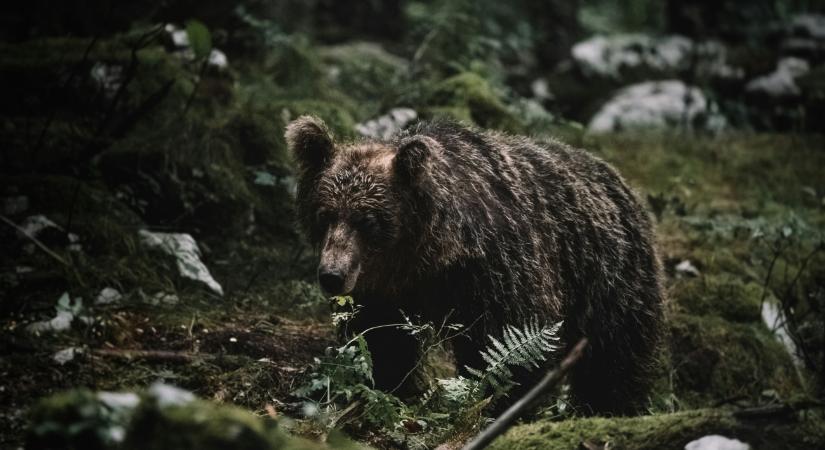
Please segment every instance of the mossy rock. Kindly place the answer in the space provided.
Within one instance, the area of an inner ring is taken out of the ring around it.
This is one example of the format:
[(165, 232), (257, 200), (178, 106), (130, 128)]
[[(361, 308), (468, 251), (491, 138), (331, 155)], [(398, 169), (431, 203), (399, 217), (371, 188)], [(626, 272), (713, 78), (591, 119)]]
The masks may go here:
[(204, 450), (233, 448), (242, 450), (265, 449), (315, 449), (323, 447), (311, 443), (290, 438), (277, 428), (277, 423), (273, 420), (257, 417), (247, 411), (231, 406), (219, 406), (203, 401), (197, 400), (183, 405), (174, 405), (163, 408), (150, 404), (139, 407), (129, 427), (123, 447), (127, 449), (193, 449)]
[(408, 68), (407, 61), (384, 50), (379, 44), (367, 42), (357, 42), (321, 48), (320, 52), (327, 68), (328, 77), (332, 85), (358, 102), (358, 109), (367, 119), (381, 114), (389, 107), (396, 106), (393, 101), (403, 87)]
[(329, 101), (309, 99), (303, 99), (291, 101), (282, 101), (274, 104), (275, 109), (280, 112), (280, 117), (284, 126), (290, 121), (302, 115), (312, 115), (320, 117), (334, 135), (336, 139), (349, 139), (355, 137), (355, 121), (351, 113), (348, 109), (337, 104)]
[(194, 398), (191, 393), (163, 385), (155, 385), (143, 394), (94, 392), (84, 389), (69, 391), (41, 400), (31, 411), (26, 448), (33, 449), (149, 449), (209, 450), (214, 449), (307, 450), (335, 448), (361, 449), (365, 448), (338, 436), (331, 436), (330, 446), (291, 436), (279, 428), (277, 421), (267, 417), (258, 417), (251, 412), (234, 406), (218, 404)]
[(675, 281), (670, 290), (670, 296), (676, 307), (688, 314), (704, 316), (716, 316), (733, 322), (752, 323), (759, 323), (761, 316), (761, 301), (766, 294), (761, 286), (753, 282), (746, 282), (729, 275), (708, 275), (700, 277), (680, 279)]
[(784, 449), (821, 448), (825, 445), (825, 422), (815, 414), (808, 416), (792, 416), (791, 420), (780, 420), (773, 423), (762, 421), (738, 419), (731, 411), (704, 409), (676, 413), (627, 418), (579, 418), (556, 422), (547, 420), (516, 426), (492, 443), (490, 449), (514, 450), (527, 449), (565, 450), (583, 448), (607, 448), (643, 450), (682, 449), (687, 443), (707, 435), (717, 434), (747, 442), (754, 448)]
[(425, 102), (429, 109), (429, 115), (452, 115), (454, 119), (465, 120), (469, 117), (473, 123), (486, 128), (491, 128), (514, 132), (522, 131), (524, 126), (505, 104), (501, 96), (489, 82), (476, 73), (470, 72), (464, 72), (448, 78), (436, 84)]
[(790, 395), (799, 388), (793, 364), (786, 350), (762, 323), (738, 323), (729, 321), (717, 316), (700, 316), (674, 312), (668, 318), (670, 337), (670, 361), (674, 394), (683, 404), (701, 406), (715, 403), (724, 399), (737, 398), (757, 399), (765, 390), (774, 390), (781, 395)]

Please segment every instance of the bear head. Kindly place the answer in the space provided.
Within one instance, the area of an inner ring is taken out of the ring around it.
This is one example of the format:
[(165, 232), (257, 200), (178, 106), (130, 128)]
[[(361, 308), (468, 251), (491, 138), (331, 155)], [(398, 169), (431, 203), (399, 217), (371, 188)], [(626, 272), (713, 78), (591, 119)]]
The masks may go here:
[(392, 142), (366, 140), (349, 143), (337, 143), (321, 119), (310, 116), (303, 116), (288, 124), (285, 135), (288, 147), (298, 165), (298, 182), (297, 205), (299, 221), (310, 240), (320, 251), (318, 275), (320, 285), (329, 295), (343, 295), (351, 292), (365, 279), (380, 272), (385, 265), (397, 262), (399, 243), (410, 238), (410, 225), (403, 218), (410, 218), (415, 214), (414, 197), (420, 197), (422, 180), (426, 177), (426, 167), (430, 158), (440, 149), (440, 145), (430, 137), (416, 135)]

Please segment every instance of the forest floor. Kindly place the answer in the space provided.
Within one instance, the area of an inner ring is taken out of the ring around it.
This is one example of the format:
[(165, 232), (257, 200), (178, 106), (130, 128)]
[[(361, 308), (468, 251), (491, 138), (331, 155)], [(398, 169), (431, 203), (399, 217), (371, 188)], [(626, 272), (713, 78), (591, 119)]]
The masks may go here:
[[(558, 449), (596, 441), (600, 448), (635, 448), (647, 441), (647, 448), (675, 448), (712, 431), (762, 443), (761, 448), (778, 448), (762, 427), (739, 423), (729, 414), (737, 408), (790, 404), (806, 396), (808, 379), (799, 375), (789, 355), (762, 320), (762, 301), (777, 301), (771, 292), (786, 288), (788, 282), (815, 283), (825, 265), (799, 268), (799, 253), (789, 245), (805, 246), (825, 222), (825, 180), (820, 169), (825, 166), (825, 139), (818, 136), (732, 135), (712, 137), (667, 134), (647, 136), (631, 135), (580, 136), (580, 144), (613, 163), (648, 202), (657, 218), (659, 246), (668, 271), (669, 305), (669, 337), (663, 357), (665, 367), (650, 410), (659, 421), (632, 419), (576, 419), (552, 409), (538, 415), (538, 424), (518, 426), (496, 448), (530, 448), (536, 440), (558, 442)], [(39, 249), (30, 249), (31, 263), (54, 270), (17, 270), (21, 285), (37, 283), (37, 291), (17, 288), (12, 313), (2, 320), (0, 408), (3, 446), (20, 444), (26, 425), (27, 411), (38, 398), (79, 386), (106, 391), (139, 390), (158, 380), (187, 389), (203, 398), (241, 406), (260, 416), (301, 416), (301, 402), (292, 395), (312, 361), (335, 343), (327, 304), (311, 284), (311, 251), (293, 260), (305, 266), (294, 275), (284, 277), (283, 265), (275, 269), (269, 253), (252, 258), (241, 237), (229, 236), (221, 255), (210, 254), (206, 259), (227, 293), (221, 297), (187, 285), (175, 292), (175, 299), (165, 303), (136, 290), (109, 304), (94, 304), (94, 290), (88, 289), (83, 306), (74, 313), (79, 320), (68, 331), (33, 333), (25, 327), (35, 318), (49, 318), (66, 287), (59, 263)], [(784, 410), (781, 423), (798, 423), (781, 429), (782, 449), (824, 441), (825, 427), (812, 425), (804, 414), (792, 418)], [(785, 234), (789, 249), (778, 257), (784, 268), (766, 276), (766, 268), (774, 258), (774, 238)], [(362, 429), (354, 435), (380, 447), (413, 446)], [(39, 210), (36, 195), (20, 181), (17, 192), (32, 197), (32, 211), (60, 220), (60, 211)], [(76, 349), (69, 360), (58, 362), (55, 354), (66, 349)], [(74, 213), (76, 222), (95, 221), (80, 209)], [(319, 431), (312, 427), (299, 428), (317, 439)], [(8, 233), (5, 238), (31, 242)]]
[[(317, 377), (320, 362), (346, 353), (337, 350), (330, 303), (315, 286), (316, 254), (295, 229), (293, 210), (294, 171), (282, 137), (285, 124), (304, 113), (321, 117), (339, 140), (355, 139), (357, 126), (400, 105), (414, 110), (420, 119), (447, 118), (515, 134), (556, 137), (614, 163), (654, 216), (668, 290), (667, 329), (658, 376), (646, 416), (634, 418), (585, 418), (572, 411), (561, 394), (496, 442), (497, 448), (678, 448), (705, 435), (717, 433), (751, 443), (754, 448), (825, 448), (825, 414), (819, 401), (823, 388), (808, 367), (822, 367), (822, 322), (825, 299), (825, 137), (819, 134), (776, 134), (728, 131), (717, 134), (687, 131), (591, 134), (507, 89), (483, 66), (427, 66), (453, 59), (418, 54), (409, 62), (373, 44), (314, 45), (299, 36), (283, 35), (252, 20), (256, 49), (236, 41), (229, 67), (208, 65), (209, 45), (176, 46), (161, 26), (139, 27), (105, 38), (45, 38), (0, 45), (0, 82), (5, 98), (0, 113), (0, 219), (0, 447), (59, 448), (308, 448), (368, 445), (379, 448), (432, 448), (446, 442), (456, 445), (479, 430), (490, 414), (483, 402), (438, 409), (428, 401), (407, 404), (370, 388), (360, 359), (357, 373), (342, 369), (349, 378)], [(173, 391), (172, 411), (157, 381), (191, 392), (203, 401), (189, 401), (189, 393)], [(447, 377), (444, 351), (434, 360)], [(194, 27), (190, 38), (209, 34)], [(437, 53), (444, 41), (424, 48)], [(282, 429), (308, 440), (287, 438)], [(782, 339), (789, 325), (794, 336)]]

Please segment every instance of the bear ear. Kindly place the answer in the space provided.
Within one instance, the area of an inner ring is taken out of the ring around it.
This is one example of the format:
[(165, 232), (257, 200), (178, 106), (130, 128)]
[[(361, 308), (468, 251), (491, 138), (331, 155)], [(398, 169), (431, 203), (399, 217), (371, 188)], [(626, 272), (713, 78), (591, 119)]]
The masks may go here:
[(317, 117), (305, 115), (298, 118), (287, 125), (285, 135), (286, 142), (289, 150), (304, 169), (323, 169), (331, 159), (334, 149), (333, 138), (323, 121)]
[(395, 159), (394, 169), (399, 178), (405, 181), (414, 182), (419, 179), (426, 161), (440, 148), (440, 144), (431, 137), (419, 135), (415, 135), (404, 139), (400, 142)]

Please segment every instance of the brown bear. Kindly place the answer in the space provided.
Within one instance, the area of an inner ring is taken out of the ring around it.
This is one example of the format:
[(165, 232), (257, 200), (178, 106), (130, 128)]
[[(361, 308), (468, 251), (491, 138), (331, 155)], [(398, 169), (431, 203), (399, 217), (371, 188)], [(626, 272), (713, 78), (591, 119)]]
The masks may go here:
[[(508, 324), (520, 325), (537, 316), (548, 322), (563, 320), (561, 338), (568, 347), (587, 336), (590, 345), (570, 376), (571, 396), (588, 413), (630, 414), (644, 404), (650, 385), (663, 314), (661, 271), (648, 214), (616, 171), (602, 160), (557, 141), (538, 141), (475, 129), (448, 122), (421, 123), (393, 139), (336, 143), (321, 119), (303, 115), (286, 128), (286, 141), (299, 166), (297, 202), (298, 217), (311, 242), (321, 251), (318, 276), (321, 287), (331, 295), (350, 294), (363, 307), (350, 324), (356, 331), (403, 321), (400, 311), (440, 324), (444, 319), (465, 325), (467, 334), (451, 343), (457, 367), (484, 368), (479, 351)], [(418, 345), (407, 331), (385, 326), (364, 334), (374, 360), (374, 378), (378, 388), (396, 392), (416, 366)], [(544, 371), (535, 371), (515, 380), (529, 387)]]

